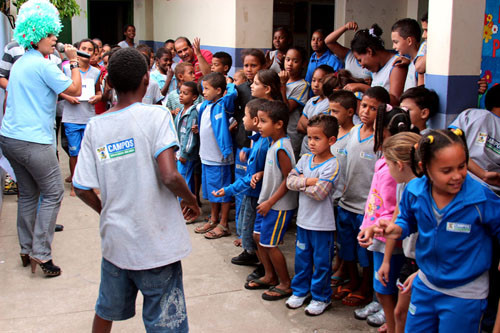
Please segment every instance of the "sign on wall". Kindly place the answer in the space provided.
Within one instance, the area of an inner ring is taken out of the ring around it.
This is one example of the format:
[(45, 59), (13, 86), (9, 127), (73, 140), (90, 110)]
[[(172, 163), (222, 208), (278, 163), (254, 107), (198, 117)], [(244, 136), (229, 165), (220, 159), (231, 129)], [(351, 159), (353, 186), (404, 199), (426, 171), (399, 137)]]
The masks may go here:
[[(489, 88), (500, 83), (500, 35), (499, 31), (500, 23), (500, 0), (486, 0), (486, 9), (484, 18), (483, 37), (482, 59), (481, 68), (481, 77), (486, 79)], [(481, 107), (484, 107), (484, 96), (480, 100)]]

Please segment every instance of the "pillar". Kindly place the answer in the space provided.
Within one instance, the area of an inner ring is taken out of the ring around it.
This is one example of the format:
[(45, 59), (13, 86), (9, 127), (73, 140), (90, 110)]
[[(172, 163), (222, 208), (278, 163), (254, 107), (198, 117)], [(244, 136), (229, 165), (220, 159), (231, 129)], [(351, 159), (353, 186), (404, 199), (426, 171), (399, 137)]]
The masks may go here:
[(437, 115), (430, 120), (430, 127), (435, 128), (445, 128), (463, 109), (477, 106), (478, 88), (477, 80), (479, 80), (481, 59), (483, 22), (485, 9), (485, 0), (429, 0), (429, 22), (425, 84), (427, 88), (435, 90), (440, 100), (440, 109)]

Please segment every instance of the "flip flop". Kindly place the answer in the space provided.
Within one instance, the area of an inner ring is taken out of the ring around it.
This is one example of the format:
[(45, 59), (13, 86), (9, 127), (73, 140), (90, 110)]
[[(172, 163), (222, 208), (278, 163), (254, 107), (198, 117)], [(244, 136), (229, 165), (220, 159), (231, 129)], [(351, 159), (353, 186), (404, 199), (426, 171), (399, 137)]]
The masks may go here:
[(343, 286), (338, 286), (336, 290), (334, 292), (332, 296), (334, 299), (339, 300), (343, 299), (351, 293), (352, 293), (352, 290), (348, 288), (344, 288)]
[(350, 283), (350, 279), (344, 279), (338, 276), (333, 276), (332, 274), (331, 279), (331, 287), (334, 288), (338, 288), (338, 287), (348, 283), (349, 281)]
[(342, 299), (342, 303), (347, 306), (351, 306), (356, 307), (366, 305), (370, 300), (371, 302), (371, 298), (367, 298), (366, 296), (349, 293), (346, 297)]
[[(230, 229), (220, 224), (217, 224), (213, 229), (205, 233), (204, 236), (207, 239), (218, 239), (224, 237), (230, 236), (231, 234)], [(221, 233), (217, 233), (216, 234), (215, 229), (217, 229), (221, 230)]]
[[(270, 284), (266, 283), (259, 279), (255, 279), (245, 283), (244, 287), (249, 290), (268, 289), (275, 286), (277, 284)], [(250, 285), (251, 283), (255, 284), (254, 286)]]
[(292, 295), (292, 291), (287, 291), (280, 289), (276, 287), (272, 287), (267, 291), (275, 292), (279, 294), (280, 295), (271, 295), (265, 293), (265, 291), (262, 295), (262, 297), (264, 300), (271, 301), (281, 300), (282, 299), (287, 298)]

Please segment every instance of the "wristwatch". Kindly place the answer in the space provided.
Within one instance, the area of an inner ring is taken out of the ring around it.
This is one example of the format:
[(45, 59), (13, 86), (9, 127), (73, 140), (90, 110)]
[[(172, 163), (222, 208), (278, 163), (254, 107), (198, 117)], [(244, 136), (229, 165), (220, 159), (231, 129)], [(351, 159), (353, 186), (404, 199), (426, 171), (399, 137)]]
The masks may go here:
[(70, 70), (74, 69), (75, 68), (79, 68), (79, 66), (78, 62), (74, 62), (76, 63), (70, 63)]

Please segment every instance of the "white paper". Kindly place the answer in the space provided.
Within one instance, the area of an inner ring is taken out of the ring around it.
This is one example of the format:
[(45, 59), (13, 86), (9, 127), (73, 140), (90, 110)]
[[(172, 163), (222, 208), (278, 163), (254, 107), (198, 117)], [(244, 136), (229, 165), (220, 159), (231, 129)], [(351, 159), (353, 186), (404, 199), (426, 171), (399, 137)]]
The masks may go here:
[(82, 79), (82, 95), (77, 99), (80, 101), (88, 101), (91, 97), (95, 96), (95, 84), (93, 79)]

